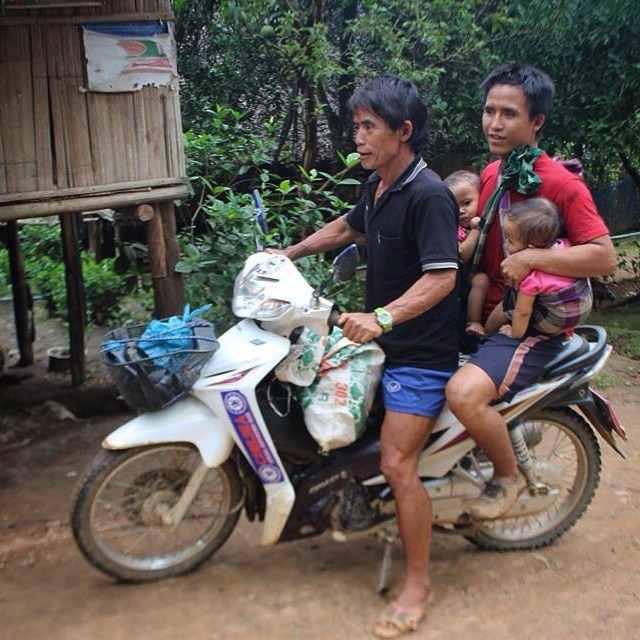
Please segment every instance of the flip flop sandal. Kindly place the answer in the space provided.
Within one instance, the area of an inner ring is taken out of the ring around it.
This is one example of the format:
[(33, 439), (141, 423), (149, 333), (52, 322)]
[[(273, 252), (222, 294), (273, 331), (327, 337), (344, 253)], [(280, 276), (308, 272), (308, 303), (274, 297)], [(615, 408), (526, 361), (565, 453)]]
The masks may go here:
[(428, 607), (433, 601), (433, 595), (422, 609), (405, 609), (393, 602), (382, 612), (375, 626), (374, 631), (375, 635), (380, 638), (396, 638), (411, 632), (416, 631), (425, 614)]

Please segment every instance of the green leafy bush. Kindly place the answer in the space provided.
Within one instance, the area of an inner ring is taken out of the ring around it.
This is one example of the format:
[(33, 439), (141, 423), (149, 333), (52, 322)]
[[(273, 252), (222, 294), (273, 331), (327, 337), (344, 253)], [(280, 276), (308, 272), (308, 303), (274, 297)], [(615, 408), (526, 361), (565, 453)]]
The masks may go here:
[(19, 230), (20, 242), (23, 259), (25, 264), (36, 265), (40, 259), (45, 257), (54, 262), (59, 263), (63, 261), (63, 253), (60, 235), (60, 228), (58, 224), (41, 223), (43, 224), (27, 224), (21, 225)]
[(218, 105), (216, 109), (204, 112), (209, 116), (197, 129), (186, 131), (184, 135), (187, 172), (193, 183), (197, 199), (201, 202), (203, 197), (217, 185), (226, 185), (236, 183), (252, 169), (267, 165), (271, 160), (276, 147), (277, 136), (273, 122), (267, 121), (259, 136), (245, 129), (249, 114)]
[[(81, 258), (86, 316), (89, 322), (98, 325), (108, 324), (116, 320), (121, 321), (129, 320), (136, 310), (143, 310), (145, 318), (150, 316), (149, 300), (151, 293), (151, 287), (145, 283), (139, 272), (131, 268), (123, 272), (120, 258), (107, 258), (97, 263), (90, 252), (82, 251)], [(26, 276), (34, 294), (39, 294), (44, 299), (46, 307), (50, 315), (63, 318), (67, 318), (67, 293), (59, 225), (31, 224), (22, 226), (20, 230), (20, 238)]]
[[(227, 171), (229, 165), (221, 165), (225, 170), (217, 176), (226, 180), (231, 184), (216, 184), (209, 177), (193, 176), (201, 188), (197, 205), (191, 216), (191, 224), (180, 232), (181, 259), (175, 269), (185, 276), (185, 286), (188, 300), (193, 308), (209, 303), (213, 305), (206, 316), (215, 323), (219, 333), (234, 323), (231, 307), (234, 279), (241, 269), (247, 256), (255, 251), (255, 213), (250, 193), (235, 181)], [(269, 231), (261, 240), (264, 246), (280, 247), (289, 245), (319, 228), (327, 219), (344, 213), (351, 205), (338, 194), (337, 190), (359, 185), (358, 181), (344, 175), (357, 160), (357, 156), (341, 157), (345, 170), (336, 176), (313, 169), (307, 172), (300, 168), (300, 179), (279, 179), (257, 165), (256, 161), (265, 157), (248, 155), (248, 150), (261, 148), (255, 135), (247, 134), (242, 145), (232, 147), (239, 154), (234, 160), (239, 172), (251, 171), (254, 175), (267, 213)], [(297, 265), (313, 285), (327, 278), (329, 266), (321, 255), (300, 260)], [(214, 163), (205, 157), (207, 146), (203, 145), (200, 137), (187, 135), (186, 151), (190, 166), (213, 167)], [(355, 284), (346, 286), (339, 296), (340, 301), (349, 309), (361, 308), (361, 285)], [(224, 119), (220, 118), (211, 122), (211, 127), (224, 127)], [(220, 138), (214, 130), (207, 134), (209, 142)]]

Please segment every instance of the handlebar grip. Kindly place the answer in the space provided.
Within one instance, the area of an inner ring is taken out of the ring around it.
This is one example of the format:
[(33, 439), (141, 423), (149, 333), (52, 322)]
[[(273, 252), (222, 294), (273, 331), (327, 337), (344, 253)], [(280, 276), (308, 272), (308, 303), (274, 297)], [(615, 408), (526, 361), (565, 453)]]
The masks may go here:
[(331, 311), (327, 321), (329, 327), (332, 328), (338, 325), (338, 321), (340, 317), (341, 313), (340, 309), (335, 305)]

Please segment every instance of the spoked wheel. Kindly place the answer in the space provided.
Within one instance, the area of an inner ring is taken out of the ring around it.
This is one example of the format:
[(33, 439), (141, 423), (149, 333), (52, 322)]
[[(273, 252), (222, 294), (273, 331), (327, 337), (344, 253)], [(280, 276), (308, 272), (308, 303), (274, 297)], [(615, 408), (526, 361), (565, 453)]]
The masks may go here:
[(546, 480), (548, 491), (546, 495), (536, 498), (545, 507), (530, 514), (477, 523), (476, 535), (467, 537), (472, 542), (485, 549), (505, 551), (519, 549), (533, 549), (548, 545), (569, 529), (582, 516), (593, 497), (599, 481), (601, 464), (600, 448), (591, 428), (580, 416), (570, 410), (548, 409), (539, 412), (522, 423), (523, 428), (533, 461), (541, 471), (541, 477)]
[(122, 451), (101, 450), (80, 482), (73, 503), (72, 526), (75, 539), (86, 558), (99, 569), (122, 581), (150, 581), (187, 573), (202, 564), (224, 543), (237, 523), (243, 501), (242, 487), (235, 465), (229, 461), (220, 467), (207, 470), (198, 490), (183, 517), (175, 524), (169, 522), (168, 515), (178, 502), (190, 479), (200, 465), (201, 457), (196, 448), (186, 444), (170, 444)]

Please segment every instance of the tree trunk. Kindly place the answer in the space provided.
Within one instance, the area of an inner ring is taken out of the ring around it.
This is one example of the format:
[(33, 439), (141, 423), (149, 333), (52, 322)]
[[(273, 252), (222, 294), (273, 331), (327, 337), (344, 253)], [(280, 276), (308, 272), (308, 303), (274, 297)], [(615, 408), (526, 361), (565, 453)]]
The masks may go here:
[(316, 98), (311, 83), (306, 79), (301, 80), (301, 87), (304, 104), (304, 150), (302, 160), (302, 165), (307, 171), (315, 166), (317, 157), (318, 128), (317, 124), (316, 103)]

